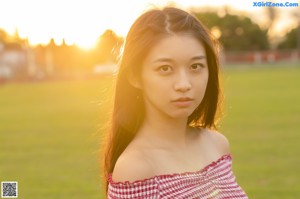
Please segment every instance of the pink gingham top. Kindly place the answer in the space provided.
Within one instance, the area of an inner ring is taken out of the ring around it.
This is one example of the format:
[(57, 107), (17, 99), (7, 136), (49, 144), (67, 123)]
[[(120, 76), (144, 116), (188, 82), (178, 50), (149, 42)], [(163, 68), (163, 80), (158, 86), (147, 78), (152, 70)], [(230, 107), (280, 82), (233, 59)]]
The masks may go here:
[(130, 182), (114, 182), (112, 179), (112, 175), (110, 175), (108, 180), (109, 184), (107, 197), (110, 199), (147, 198), (156, 199), (190, 199), (194, 198), (209, 199), (248, 199), (247, 195), (237, 183), (234, 175), (232, 171), (232, 155), (224, 155), (204, 168), (195, 172), (189, 172), (177, 174), (158, 175), (147, 179)]

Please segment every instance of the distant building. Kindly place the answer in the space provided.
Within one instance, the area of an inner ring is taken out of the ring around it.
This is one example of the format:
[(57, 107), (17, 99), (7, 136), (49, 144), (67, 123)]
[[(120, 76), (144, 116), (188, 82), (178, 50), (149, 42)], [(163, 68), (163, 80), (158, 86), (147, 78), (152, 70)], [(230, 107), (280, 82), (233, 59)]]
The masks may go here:
[(27, 54), (25, 49), (18, 43), (9, 43), (3, 44), (4, 43), (0, 44), (0, 79), (9, 79), (24, 75), (27, 71)]
[(116, 73), (117, 71), (117, 64), (111, 63), (107, 64), (100, 64), (95, 66), (93, 70), (94, 74), (105, 75), (111, 75)]

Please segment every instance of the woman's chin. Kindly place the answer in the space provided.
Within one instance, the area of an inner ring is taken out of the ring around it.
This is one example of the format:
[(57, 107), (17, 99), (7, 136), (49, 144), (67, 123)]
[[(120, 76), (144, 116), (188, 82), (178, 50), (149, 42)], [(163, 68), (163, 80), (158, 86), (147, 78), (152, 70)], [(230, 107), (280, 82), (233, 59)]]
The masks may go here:
[(179, 111), (175, 112), (177, 113), (173, 113), (171, 117), (175, 119), (186, 119), (191, 115), (193, 111), (183, 110)]

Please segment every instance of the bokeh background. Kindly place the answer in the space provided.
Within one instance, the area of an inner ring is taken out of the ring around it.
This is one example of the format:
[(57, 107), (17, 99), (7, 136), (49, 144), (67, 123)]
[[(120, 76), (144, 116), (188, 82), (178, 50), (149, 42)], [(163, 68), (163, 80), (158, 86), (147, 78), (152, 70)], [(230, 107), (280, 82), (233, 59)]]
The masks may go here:
[[(110, 112), (114, 77), (117, 70), (116, 64), (127, 32), (136, 17), (149, 8), (171, 5), (190, 11), (204, 23), (220, 41), (222, 45), (220, 60), (225, 101), (224, 115), (219, 129), (230, 141), (234, 164), (233, 169), (239, 183), (251, 198), (299, 198), (300, 192), (300, 102), (300, 14), (299, 1), (291, 0), (289, 6), (282, 7), (274, 6), (269, 7), (255, 6), (253, 0), (239, 1), (200, 1), (190, 0), (164, 1), (146, 0), (132, 1), (112, 0), (108, 1), (84, 0), (43, 0), (1, 0), (0, 5), (0, 181), (19, 181), (19, 199), (86, 198), (91, 199), (104, 198), (101, 182), (101, 141), (106, 129)], [(286, 3), (286, 1), (271, 1), (275, 3)]]

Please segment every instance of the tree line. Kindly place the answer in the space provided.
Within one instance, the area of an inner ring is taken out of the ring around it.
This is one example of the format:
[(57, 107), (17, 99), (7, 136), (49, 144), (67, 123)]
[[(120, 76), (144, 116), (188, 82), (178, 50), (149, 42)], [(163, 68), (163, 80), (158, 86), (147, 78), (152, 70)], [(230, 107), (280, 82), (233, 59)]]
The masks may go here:
[[(29, 47), (35, 56), (35, 62), (41, 68), (46, 67), (50, 59), (54, 71), (59, 72), (59, 71), (82, 70), (91, 69), (98, 64), (113, 63), (117, 62), (124, 40), (125, 39), (116, 35), (113, 30), (106, 30), (103, 34), (99, 36), (96, 47), (90, 50), (83, 50), (75, 45), (68, 45), (64, 42), (60, 45), (56, 45), (53, 39), (46, 45), (40, 45), (33, 47)], [(220, 42), (224, 51), (226, 52), (255, 51), (260, 51), (270, 49), (271, 44), (268, 35), (268, 29), (263, 29), (257, 24), (252, 21), (249, 17), (229, 14), (227, 12), (224, 16), (220, 16), (215, 12), (208, 12), (204, 13), (198, 12), (194, 12), (194, 15), (198, 18), (210, 29), (212, 33)], [(17, 33), (11, 36), (6, 33), (5, 31), (0, 29), (0, 51), (13, 47), (23, 49), (28, 47), (28, 41), (25, 39), (21, 39)], [(300, 26), (298, 26), (285, 35), (285, 39), (276, 46), (276, 49), (293, 49), (297, 48), (297, 39), (299, 36), (299, 30)]]

